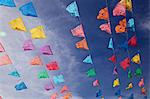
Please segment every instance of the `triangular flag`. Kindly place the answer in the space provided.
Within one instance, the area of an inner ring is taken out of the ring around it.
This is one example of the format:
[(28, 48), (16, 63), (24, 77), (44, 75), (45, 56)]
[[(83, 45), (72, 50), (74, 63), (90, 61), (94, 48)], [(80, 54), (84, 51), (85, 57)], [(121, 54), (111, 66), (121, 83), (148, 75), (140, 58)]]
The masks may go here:
[(0, 52), (5, 52), (5, 50), (2, 44), (0, 42)]
[(52, 82), (50, 80), (50, 83), (45, 85), (45, 90), (49, 91), (50, 90), (54, 89), (54, 86)]
[(116, 6), (113, 11), (113, 16), (125, 16), (126, 14), (126, 9), (125, 5), (120, 2), (116, 5)]
[(92, 84), (94, 87), (99, 86), (99, 80), (97, 80), (93, 81), (93, 84)]
[(134, 99), (134, 94), (133, 93), (127, 98), (130, 99)]
[(81, 16), (79, 14), (78, 7), (76, 1), (74, 1), (66, 7), (66, 11), (68, 11), (71, 15), (72, 16), (77, 17)]
[(40, 50), (42, 54), (47, 55), (53, 55), (53, 53), (50, 47), (50, 45), (46, 45), (44, 46), (40, 49)]
[(51, 99), (57, 99), (58, 95), (59, 94), (55, 93), (51, 95), (50, 98)]
[(115, 92), (115, 96), (121, 96), (121, 90), (120, 89)]
[(141, 68), (137, 68), (135, 72), (136, 77), (137, 76), (141, 76), (142, 74), (142, 69)]
[(46, 65), (47, 69), (50, 70), (59, 70), (59, 67), (57, 62), (55, 61), (53, 61), (47, 64)]
[(59, 76), (54, 76), (53, 79), (55, 84), (59, 84), (65, 82), (64, 77), (63, 75), (57, 75)]
[(130, 58), (126, 57), (128, 58), (125, 58), (121, 63), (120, 61), (120, 65), (125, 71), (130, 65)]
[(26, 16), (30, 16), (37, 17), (37, 15), (36, 11), (32, 2), (30, 2), (20, 7), (19, 9), (22, 13), (22, 14)]
[(134, 32), (135, 32), (135, 28), (134, 19), (132, 18), (128, 20), (128, 22), (127, 27), (133, 31)]
[(126, 18), (123, 19), (119, 21), (119, 23), (115, 28), (116, 33), (120, 34), (118, 33), (123, 33), (127, 32), (126, 27), (127, 29), (127, 25)]
[(76, 48), (82, 49), (89, 50), (86, 39), (84, 39), (76, 43)]
[(126, 50), (128, 49), (128, 42), (124, 42), (123, 44), (119, 45), (119, 48)]
[(1, 99), (3, 99), (1, 95), (0, 98)]
[(118, 75), (118, 71), (116, 65), (113, 70), (113, 75)]
[(10, 75), (16, 77), (20, 77), (20, 75), (17, 70), (13, 71), (12, 72), (7, 75)]
[(141, 94), (144, 95), (146, 95), (146, 89), (143, 87), (141, 90)]
[(125, 3), (126, 7), (127, 10), (132, 12), (132, 0), (126, 0), (126, 5)]
[(26, 29), (26, 28), (21, 17), (17, 18), (9, 22), (11, 28), (15, 30), (24, 31), (25, 33)]
[(16, 7), (14, 0), (0, 0), (0, 5), (11, 7)]
[(66, 93), (63, 97), (63, 99), (71, 99), (72, 95), (70, 92), (68, 93)]
[(35, 45), (34, 47), (32, 40), (26, 40), (24, 43), (23, 47), (24, 51), (33, 50), (35, 49)]
[(31, 61), (30, 64), (33, 65), (43, 65), (41, 58), (39, 56), (35, 56)]
[(17, 91), (23, 90), (28, 88), (27, 87), (24, 82), (21, 82), (17, 84), (16, 83), (15, 87)]
[(102, 95), (102, 93), (100, 89), (96, 92), (96, 97), (101, 97)]
[(133, 36), (129, 39), (128, 44), (129, 45), (134, 47), (137, 46), (137, 40), (136, 36)]
[(91, 55), (88, 55), (83, 61), (84, 63), (93, 64), (92, 58)]
[(106, 7), (104, 8), (102, 8), (99, 12), (98, 17), (97, 15), (97, 19), (100, 19), (109, 20), (109, 15), (108, 8)]
[(136, 55), (132, 57), (131, 61), (134, 63), (139, 64), (141, 63), (140, 56), (140, 54), (136, 54)]
[(89, 69), (86, 73), (88, 77), (91, 77), (96, 76), (96, 72), (94, 68), (90, 68), (92, 69)]
[(110, 49), (114, 49), (113, 44), (113, 39), (111, 37), (109, 40), (108, 48)]
[(83, 29), (83, 25), (81, 24), (79, 25), (73, 29), (71, 29), (72, 35), (74, 36), (81, 37), (85, 37), (84, 30)]
[(139, 87), (143, 87), (144, 85), (144, 78), (142, 78), (138, 84)]
[(12, 62), (8, 55), (7, 54), (0, 57), (0, 66), (12, 64)]
[(69, 90), (68, 86), (65, 85), (61, 88), (60, 93), (63, 93)]
[(49, 78), (49, 76), (46, 70), (39, 72), (38, 75), (39, 80), (40, 79), (45, 78)]
[(120, 85), (119, 78), (116, 78), (113, 82), (113, 87), (116, 87)]
[(131, 83), (130, 82), (126, 88), (126, 90), (132, 89), (133, 88), (133, 84)]
[(113, 34), (111, 32), (110, 23), (106, 23), (101, 25), (98, 27), (102, 30), (100, 31), (104, 31), (110, 34)]
[(109, 58), (107, 59), (113, 62), (114, 63), (116, 63), (116, 56), (114, 55)]
[(42, 39), (46, 38), (46, 37), (43, 26), (38, 26), (30, 30), (31, 36), (33, 39)]
[(132, 77), (132, 72), (130, 71), (128, 71), (128, 78), (131, 79)]

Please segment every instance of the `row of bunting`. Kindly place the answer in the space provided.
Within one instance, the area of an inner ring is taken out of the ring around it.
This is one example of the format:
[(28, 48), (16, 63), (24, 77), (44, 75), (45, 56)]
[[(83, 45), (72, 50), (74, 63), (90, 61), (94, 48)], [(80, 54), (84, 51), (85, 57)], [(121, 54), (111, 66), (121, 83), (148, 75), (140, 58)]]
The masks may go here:
[[(23, 45), (23, 50), (26, 51), (31, 51), (36, 49), (35, 45), (33, 44), (32, 39), (44, 39), (48, 36), (45, 35), (44, 28), (43, 26), (37, 26), (29, 31), (31, 34), (31, 39), (26, 40)], [(40, 79), (50, 78), (48, 73), (47, 70), (49, 71), (53, 71), (60, 70), (60, 68), (57, 62), (58, 61), (52, 61), (46, 64), (46, 69), (38, 73), (37, 78)], [(18, 9), (20, 10), (23, 15), (28, 16), (34, 17), (38, 17), (36, 11), (32, 2), (30, 2), (23, 5)], [(20, 17), (17, 18), (9, 22), (10, 27), (14, 30), (26, 32), (28, 32), (28, 31), (24, 23), (22, 18)], [(55, 87), (53, 83), (53, 82), (57, 85), (65, 82), (64, 77), (62, 74), (58, 74), (60, 75), (53, 76), (53, 81), (50, 80), (50, 82), (44, 86), (44, 89), (47, 91), (54, 89)], [(60, 90), (59, 92), (53, 93), (50, 97), (50, 99), (56, 99), (60, 96), (58, 95), (61, 94), (63, 95), (63, 99), (70, 99), (72, 96), (72, 94), (69, 89), (68, 86), (64, 85)], [(0, 66), (9, 65), (13, 64), (12, 60), (11, 59), (8, 54), (5, 53), (6, 52), (6, 50), (2, 44), (1, 42), (0, 45), (0, 53), (4, 53), (6, 54), (2, 55), (0, 58)], [(13, 69), (15, 70), (8, 74), (9, 75), (19, 78), (19, 80), (18, 84), (15, 85), (15, 89), (18, 91), (21, 90), (28, 89), (27, 85), (22, 81), (20, 73), (18, 72), (16, 68)], [(29, 63), (30, 65), (35, 66), (43, 66), (44, 64), (42, 61), (42, 60), (38, 54), (37, 56), (33, 57)], [(53, 55), (53, 53), (51, 49), (50, 45), (43, 45), (45, 46), (41, 47), (39, 51), (42, 53), (40, 54), (49, 55)], [(0, 5), (3, 6), (12, 7), (16, 7), (14, 0), (0, 0)], [(0, 97), (1, 99), (2, 97), (2, 96)]]
[[(119, 21), (119, 23), (115, 28), (115, 32), (118, 34), (126, 33), (126, 37), (127, 41), (126, 41), (122, 44), (116, 47), (114, 47), (114, 38), (113, 34), (111, 30), (111, 24), (108, 7), (107, 0), (106, 0), (106, 4), (107, 6), (103, 8), (99, 11), (99, 13), (97, 17), (98, 20), (105, 20), (107, 23), (100, 25), (100, 30), (105, 32), (109, 34), (111, 36), (109, 40), (108, 47), (110, 49), (112, 49), (112, 54), (113, 54), (108, 60), (112, 62), (114, 66), (113, 73), (115, 76), (115, 78), (113, 82), (113, 87), (119, 87), (120, 85), (119, 75), (118, 70), (119, 67), (117, 67), (116, 49), (117, 48), (125, 49), (126, 53), (127, 51), (128, 56), (119, 63), (121, 67), (125, 71), (127, 71), (128, 69), (127, 75), (128, 73), (127, 77), (128, 77), (130, 81), (127, 85), (126, 90), (132, 89), (133, 87), (134, 86), (132, 80), (131, 82), (131, 78), (133, 78), (133, 71), (130, 70), (130, 62), (132, 62), (138, 65), (135, 71), (134, 75), (140, 78), (139, 83), (138, 81), (138, 86), (139, 86), (141, 90), (141, 94), (145, 96), (143, 97), (146, 97), (146, 90), (144, 86), (144, 79), (142, 75), (141, 59), (139, 51), (131, 58), (130, 59), (129, 47), (137, 47), (137, 39), (135, 31), (135, 24), (134, 19), (133, 17), (129, 18), (128, 22), (126, 21), (127, 19), (126, 13), (129, 12), (127, 13), (133, 14), (132, 9), (132, 1), (130, 0), (120, 0), (117, 4), (113, 10), (113, 16), (117, 17), (121, 16), (124, 17), (123, 19)], [(115, 95), (118, 96), (118, 99), (122, 99), (122, 96), (120, 88), (116, 93), (115, 91)], [(129, 97), (128, 99), (132, 99), (134, 98), (134, 94), (132, 93)], [(128, 33), (131, 32), (133, 33), (131, 38), (128, 37)]]

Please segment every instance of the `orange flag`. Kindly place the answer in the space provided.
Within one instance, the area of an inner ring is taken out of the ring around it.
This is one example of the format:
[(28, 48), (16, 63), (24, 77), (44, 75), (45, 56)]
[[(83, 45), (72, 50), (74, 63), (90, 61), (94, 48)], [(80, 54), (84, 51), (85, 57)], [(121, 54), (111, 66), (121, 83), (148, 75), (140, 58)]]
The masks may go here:
[(85, 37), (84, 30), (83, 29), (83, 25), (81, 24), (79, 25), (73, 29), (71, 31), (73, 36), (81, 37)]
[(97, 17), (97, 19), (100, 19), (109, 20), (109, 15), (107, 7), (103, 8), (99, 11), (99, 13)]
[(43, 65), (41, 58), (39, 56), (35, 56), (31, 61), (30, 64), (33, 65)]
[(61, 88), (60, 93), (63, 93), (69, 90), (68, 86), (65, 85)]
[(71, 93), (68, 93), (64, 95), (63, 99), (71, 99), (72, 95)]
[(59, 94), (55, 93), (51, 95), (50, 98), (51, 99), (57, 99), (58, 95)]
[(0, 66), (11, 64), (12, 64), (12, 62), (8, 55), (4, 55), (0, 57)]
[(118, 24), (115, 28), (116, 33), (121, 33), (126, 32), (126, 27), (127, 21), (126, 23), (126, 18), (125, 18), (119, 22), (119, 26)]
[(87, 39), (84, 39), (76, 43), (76, 48), (82, 49), (89, 50), (86, 40)]

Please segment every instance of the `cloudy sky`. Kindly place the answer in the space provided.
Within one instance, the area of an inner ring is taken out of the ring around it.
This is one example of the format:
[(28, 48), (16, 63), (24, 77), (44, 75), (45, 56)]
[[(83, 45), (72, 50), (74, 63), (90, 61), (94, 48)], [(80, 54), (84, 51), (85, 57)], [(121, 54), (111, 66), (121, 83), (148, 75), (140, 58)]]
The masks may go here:
[[(85, 72), (93, 66), (82, 63), (82, 61), (89, 52), (75, 48), (75, 43), (81, 39), (76, 38), (71, 36), (70, 29), (71, 29), (81, 23), (83, 24), (90, 49), (90, 54), (92, 55), (94, 63), (97, 73), (97, 77), (100, 81), (102, 91), (106, 99), (117, 99), (114, 93), (117, 89), (112, 88), (112, 82), (115, 78), (112, 74), (113, 69), (113, 65), (107, 59), (112, 53), (107, 47), (109, 38), (108, 34), (99, 30), (99, 26), (103, 22), (96, 20), (97, 13), (101, 8), (105, 7), (105, 0), (76, 0), (78, 4), (81, 17), (79, 23), (79, 20), (71, 16), (65, 11), (65, 7), (73, 0), (32, 0), (34, 4), (38, 14), (38, 18), (28, 17), (22, 15), (18, 10), (19, 7), (24, 4), (31, 1), (31, 0), (15, 0), (17, 8), (11, 8), (0, 6), (0, 31), (6, 33), (6, 37), (0, 37), (0, 40), (4, 46), (8, 55), (9, 55), (13, 62), (13, 65), (11, 65), (0, 67), (0, 95), (4, 97), (4, 99), (36, 99), (49, 99), (50, 95), (55, 92), (58, 92), (61, 87), (65, 84), (68, 85), (70, 89), (73, 94), (73, 99), (96, 99), (95, 96), (96, 88), (93, 88), (91, 84), (94, 79), (87, 77)], [(149, 26), (150, 24), (149, 13), (149, 4), (148, 0), (140, 1), (142, 0), (133, 0), (133, 8), (134, 16), (136, 23), (136, 28), (138, 40), (138, 45), (140, 50), (142, 61), (143, 74), (145, 79), (146, 88), (149, 89), (150, 85), (149, 80), (150, 73), (149, 75), (149, 34), (150, 30)], [(34, 40), (33, 41), (37, 49), (33, 51), (23, 52), (22, 46), (25, 40), (31, 38), (29, 32), (22, 32), (11, 30), (7, 22), (21, 16), (25, 24), (28, 30), (29, 30), (39, 25), (44, 25), (47, 37), (46, 39)], [(41, 55), (42, 60), (45, 64), (50, 61), (54, 60), (58, 61), (61, 69), (58, 71), (52, 72), (48, 72), (50, 76), (50, 79), (39, 80), (37, 77), (38, 72), (46, 69), (44, 66), (40, 67), (33, 67), (29, 65), (29, 61), (36, 55)], [(119, 66), (118, 70), (121, 84), (120, 88), (125, 99), (132, 93), (136, 94), (135, 95), (135, 99), (141, 99), (144, 97), (140, 95), (140, 90), (137, 86), (138, 78), (132, 79), (135, 86), (132, 90), (126, 91), (125, 88), (127, 84), (130, 80), (127, 77), (127, 72), (123, 71)], [(59, 74), (63, 74), (65, 78), (65, 82), (64, 84), (56, 85), (55, 89), (51, 91), (45, 91), (43, 86), (50, 81), (53, 76)], [(14, 87), (19, 80), (7, 75), (16, 68), (21, 75), (21, 79), (27, 84), (28, 89), (23, 91), (17, 92)], [(45, 56), (40, 54), (38, 49), (42, 46), (47, 44), (51, 45), (54, 55), (52, 56)], [(123, 50), (117, 49), (117, 56), (118, 62), (125, 58), (128, 54)], [(114, 34), (116, 46), (122, 43), (125, 35), (118, 35)], [(112, 0), (108, 2), (110, 13), (111, 13), (118, 0)], [(118, 19), (111, 15), (112, 30), (115, 32), (114, 29)], [(137, 52), (138, 48), (130, 48), (131, 57)], [(132, 70), (135, 70), (136, 66), (135, 64), (132, 64)], [(6, 53), (0, 53), (1, 56)]]

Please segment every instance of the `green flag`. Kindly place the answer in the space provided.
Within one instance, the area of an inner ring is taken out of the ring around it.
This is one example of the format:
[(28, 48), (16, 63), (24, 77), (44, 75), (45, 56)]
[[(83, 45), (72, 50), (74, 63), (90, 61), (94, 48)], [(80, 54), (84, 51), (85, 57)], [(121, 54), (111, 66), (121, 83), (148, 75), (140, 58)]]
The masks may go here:
[(39, 72), (38, 75), (38, 79), (45, 78), (49, 78), (49, 76), (46, 70)]
[(131, 79), (132, 77), (132, 72), (130, 71), (128, 71), (128, 78)]
[(96, 72), (94, 68), (90, 68), (92, 69), (89, 69), (86, 73), (88, 77), (91, 77), (96, 76)]
[(136, 77), (137, 76), (141, 76), (142, 74), (142, 69), (141, 68), (137, 68), (135, 72)]

